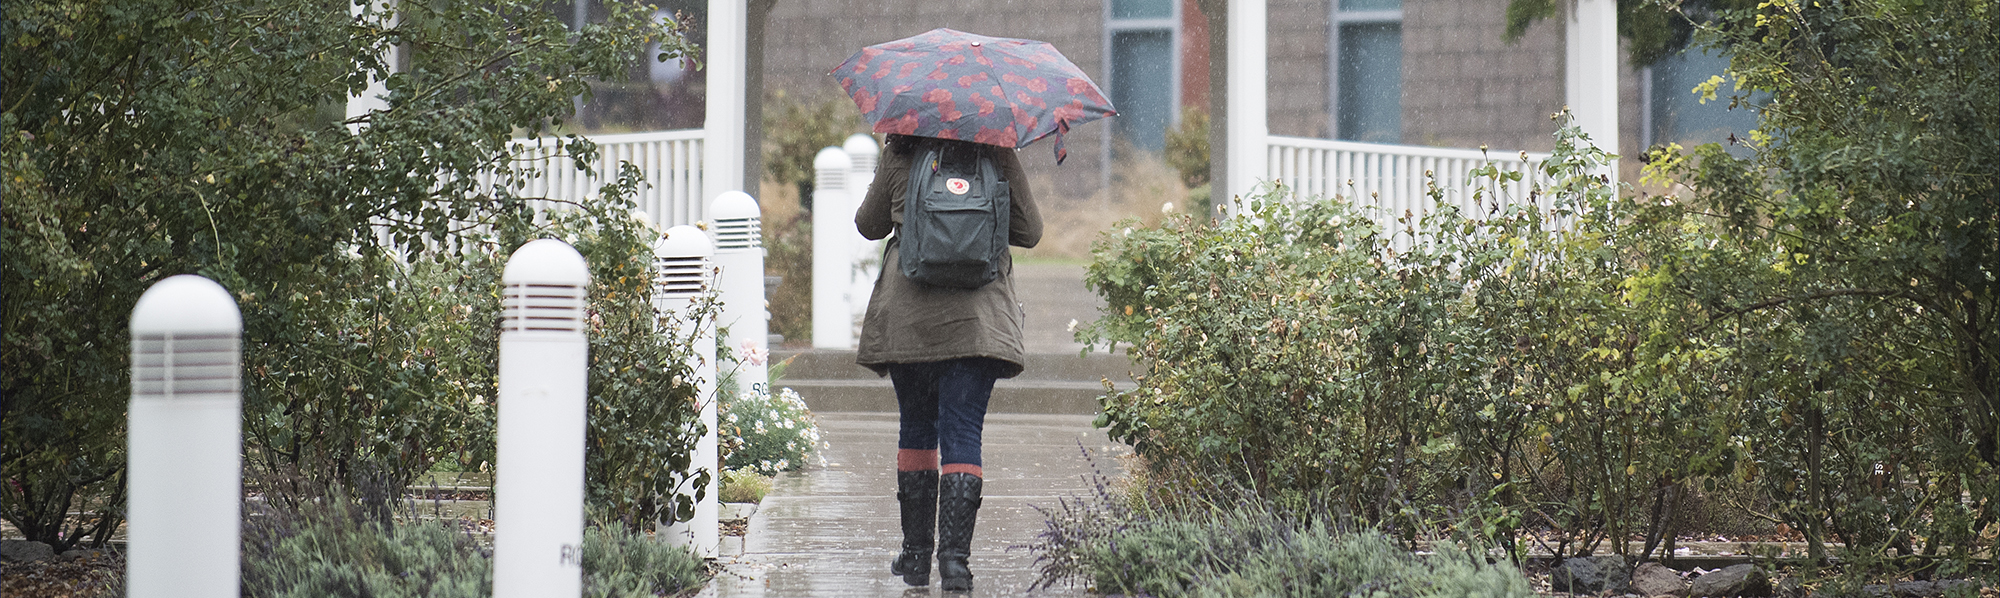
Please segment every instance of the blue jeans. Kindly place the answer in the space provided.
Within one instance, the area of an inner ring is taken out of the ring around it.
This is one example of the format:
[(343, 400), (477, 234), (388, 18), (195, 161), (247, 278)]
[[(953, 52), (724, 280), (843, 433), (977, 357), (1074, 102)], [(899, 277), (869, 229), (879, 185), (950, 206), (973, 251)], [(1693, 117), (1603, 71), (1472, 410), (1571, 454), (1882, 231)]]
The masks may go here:
[(1000, 363), (988, 358), (963, 358), (936, 362), (889, 365), (889, 372), (898, 400), (900, 415), (899, 452), (937, 450), (945, 473), (966, 472), (980, 475), (983, 423)]

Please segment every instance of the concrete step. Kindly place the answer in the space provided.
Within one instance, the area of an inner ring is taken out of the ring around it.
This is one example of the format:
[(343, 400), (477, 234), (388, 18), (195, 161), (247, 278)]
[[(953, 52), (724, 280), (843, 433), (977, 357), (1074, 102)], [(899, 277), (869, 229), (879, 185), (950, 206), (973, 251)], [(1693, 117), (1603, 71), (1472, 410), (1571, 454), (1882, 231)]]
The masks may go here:
[[(1030, 353), (1025, 356), (1024, 370), (1017, 380), (1046, 380), (1096, 383), (1107, 378), (1116, 383), (1129, 383), (1133, 373), (1141, 371), (1125, 354), (1111, 355), (1100, 349), (1083, 356), (1073, 352), (1055, 353)], [(856, 352), (852, 350), (813, 349), (809, 350), (776, 350), (771, 353), (770, 364), (786, 363), (782, 381), (810, 379), (872, 379), (877, 377), (874, 372), (855, 363)]]
[[(1014, 380), (997, 381), (988, 408), (989, 413), (1090, 415), (1098, 412), (1098, 399), (1104, 392), (1102, 384), (1058, 381)], [(887, 378), (868, 380), (841, 379), (798, 380), (787, 378), (778, 382), (777, 387), (788, 387), (798, 392), (813, 412), (895, 412), (897, 408), (893, 385)]]
[[(1124, 355), (1109, 355), (1099, 352), (1082, 358), (1073, 353), (1028, 355), (1022, 376), (997, 381), (989, 406), (989, 413), (1095, 415), (1107, 378), (1119, 389), (1132, 389), (1131, 373), (1137, 370)], [(897, 408), (892, 381), (854, 363), (855, 351), (848, 350), (774, 351), (772, 363), (790, 362), (775, 386), (795, 389), (814, 412), (894, 412)]]

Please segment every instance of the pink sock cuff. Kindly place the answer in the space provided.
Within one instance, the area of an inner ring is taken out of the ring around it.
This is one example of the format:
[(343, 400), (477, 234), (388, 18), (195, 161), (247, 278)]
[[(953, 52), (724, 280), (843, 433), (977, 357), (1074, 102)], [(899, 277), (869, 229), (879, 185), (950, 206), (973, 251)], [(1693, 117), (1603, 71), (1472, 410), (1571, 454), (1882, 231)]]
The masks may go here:
[(939, 469), (938, 453), (936, 449), (923, 450), (919, 449), (897, 449), (897, 471), (923, 471)]

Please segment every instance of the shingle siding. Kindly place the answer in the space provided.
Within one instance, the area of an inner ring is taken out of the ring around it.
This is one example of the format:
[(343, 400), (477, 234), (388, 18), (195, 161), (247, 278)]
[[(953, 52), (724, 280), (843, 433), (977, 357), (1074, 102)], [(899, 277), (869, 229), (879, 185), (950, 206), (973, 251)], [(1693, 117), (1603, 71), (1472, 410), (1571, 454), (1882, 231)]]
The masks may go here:
[(1309, 137), (1325, 137), (1329, 135), (1329, 71), (1330, 9), (1329, 0), (1270, 0), (1268, 5), (1267, 96), (1268, 127), (1270, 134)]
[(1564, 101), (1563, 68), (1564, 39), (1562, 25), (1556, 18), (1533, 25), (1523, 38), (1511, 44), (1503, 40), (1505, 0), (1405, 0), (1403, 30), (1403, 140), (1409, 144), (1473, 148), (1485, 144), (1497, 150), (1548, 151), (1552, 146), (1553, 123), (1546, 117), (1561, 107)]

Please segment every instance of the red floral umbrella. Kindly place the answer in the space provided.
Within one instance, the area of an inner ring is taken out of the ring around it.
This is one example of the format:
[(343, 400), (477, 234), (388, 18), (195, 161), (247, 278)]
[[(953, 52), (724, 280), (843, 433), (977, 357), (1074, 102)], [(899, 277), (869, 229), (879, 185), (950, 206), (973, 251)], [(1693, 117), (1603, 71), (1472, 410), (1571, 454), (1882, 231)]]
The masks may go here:
[(1117, 113), (1100, 89), (1077, 67), (1046, 42), (983, 36), (940, 27), (916, 36), (863, 48), (832, 72), (876, 132), (965, 140), (1011, 148), (1024, 147), (1045, 136), (1056, 135), (1055, 152), (1059, 163), (1067, 156), (1061, 137), (1071, 126)]

